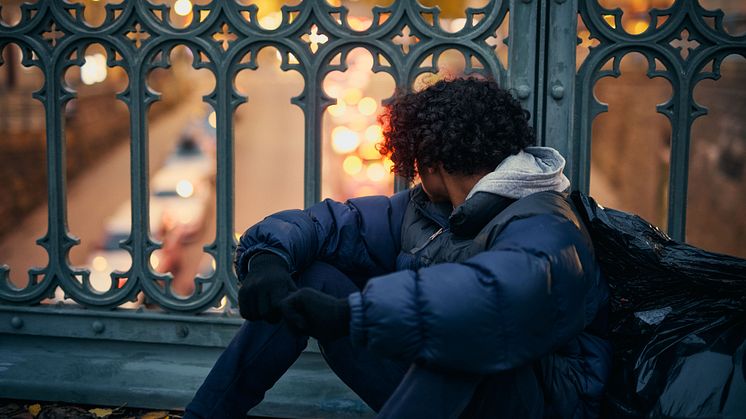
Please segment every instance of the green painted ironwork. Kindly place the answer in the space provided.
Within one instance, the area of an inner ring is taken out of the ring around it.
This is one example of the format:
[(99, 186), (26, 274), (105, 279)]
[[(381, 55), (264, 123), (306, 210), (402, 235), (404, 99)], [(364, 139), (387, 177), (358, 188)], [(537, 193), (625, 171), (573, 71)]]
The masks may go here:
[[(14, 27), (0, 26), (0, 49), (11, 42), (22, 47), (24, 65), (38, 66), (45, 75), (45, 86), (34, 95), (45, 105), (47, 128), (47, 157), (49, 184), (48, 233), (38, 242), (50, 256), (46, 268), (30, 270), (28, 286), (19, 290), (8, 283), (8, 266), (0, 267), (0, 301), (24, 305), (37, 304), (60, 286), (69, 298), (88, 308), (110, 309), (136, 298), (139, 291), (168, 312), (199, 313), (217, 304), (225, 294), (235, 305), (237, 289), (231, 258), (235, 247), (233, 215), (234, 160), (233, 155), (233, 110), (247, 99), (237, 92), (231, 82), (240, 70), (258, 68), (255, 59), (260, 49), (270, 46), (278, 49), (282, 57), (281, 70), (297, 70), (305, 79), (304, 90), (291, 101), (303, 110), (305, 129), (305, 205), (311, 205), (320, 199), (322, 113), (333, 101), (320, 87), (327, 72), (345, 70), (347, 53), (360, 46), (370, 51), (374, 59), (373, 71), (390, 73), (399, 89), (409, 89), (419, 74), (437, 71), (438, 59), (449, 48), (464, 53), (467, 73), (487, 73), (505, 85), (510, 78), (487, 41), (506, 17), (509, 2), (491, 1), (484, 9), (467, 9), (465, 29), (452, 34), (439, 27), (439, 9), (424, 7), (413, 1), (400, 1), (387, 8), (374, 7), (372, 27), (364, 31), (355, 31), (347, 24), (347, 9), (319, 1), (306, 1), (296, 6), (282, 6), (282, 22), (277, 29), (267, 30), (258, 25), (257, 7), (228, 0), (193, 6), (195, 19), (182, 30), (169, 23), (169, 7), (138, 0), (106, 5), (107, 18), (99, 27), (91, 27), (83, 20), (83, 5), (56, 1), (44, 1), (23, 5), (21, 22)], [(171, 275), (153, 272), (148, 262), (151, 253), (161, 246), (148, 235), (148, 156), (147, 109), (159, 96), (147, 87), (146, 76), (155, 68), (169, 68), (169, 51), (181, 44), (193, 51), (193, 67), (209, 69), (216, 77), (216, 88), (204, 98), (217, 112), (217, 220), (216, 239), (204, 249), (216, 260), (216, 269), (210, 277), (195, 277), (196, 291), (189, 298), (179, 298), (171, 293)], [(126, 272), (112, 274), (113, 284), (126, 277), (123, 288), (114, 287), (101, 294), (90, 287), (89, 270), (70, 266), (67, 253), (80, 241), (67, 229), (66, 214), (64, 135), (62, 108), (76, 95), (61, 80), (67, 67), (83, 65), (85, 48), (96, 42), (107, 50), (107, 65), (123, 67), (130, 81), (126, 90), (117, 96), (129, 107), (131, 132), (132, 231), (130, 237), (120, 245), (132, 255), (132, 267)], [(303, 37), (314, 27), (329, 40), (314, 51)], [(392, 39), (401, 36), (405, 27), (420, 40), (406, 51)], [(530, 68), (531, 54), (512, 57), (517, 68)], [(530, 11), (522, 19), (514, 24), (531, 28)], [(515, 37), (527, 50), (531, 50), (532, 38)], [(531, 95), (522, 95), (522, 99), (531, 104)], [(399, 180), (396, 187), (402, 188), (405, 183)], [(340, 54), (339, 64), (331, 63)], [(521, 2), (518, 10), (531, 2)], [(422, 64), (431, 57), (431, 64)]]
[[(704, 9), (697, 0), (679, 0), (666, 10), (653, 9), (650, 13), (651, 22), (645, 32), (635, 35), (626, 33), (622, 25), (622, 9), (606, 10), (594, 0), (579, 0), (579, 13), (592, 38), (599, 41), (598, 45), (590, 48), (589, 54), (578, 70), (576, 79), (574, 135), (569, 155), (571, 180), (577, 189), (588, 191), (590, 180), (591, 127), (594, 117), (607, 110), (606, 105), (599, 102), (592, 93), (595, 83), (603, 77), (619, 77), (621, 59), (632, 51), (642, 54), (648, 62), (647, 77), (662, 77), (672, 85), (672, 97), (666, 102), (657, 106), (657, 111), (668, 118), (672, 127), (668, 204), (668, 234), (679, 242), (685, 240), (688, 172), (691, 128), (695, 119), (707, 114), (707, 109), (694, 101), (693, 93), (696, 86), (702, 79), (720, 79), (720, 65), (727, 56), (737, 54), (746, 57), (746, 36), (733, 36), (727, 33), (723, 25), (724, 12)], [(603, 17), (612, 15), (614, 22), (613, 28)], [(612, 62), (611, 70), (602, 69), (608, 61)], [(705, 69), (711, 62), (712, 70)], [(662, 66), (656, 67), (656, 59)]]
[[(233, 111), (248, 99), (237, 93), (232, 80), (242, 69), (256, 69), (259, 50), (274, 46), (282, 57), (281, 70), (295, 70), (304, 78), (304, 90), (290, 101), (303, 110), (305, 134), (304, 204), (310, 205), (320, 200), (322, 119), (325, 108), (335, 101), (323, 92), (321, 83), (330, 71), (345, 71), (348, 52), (361, 46), (373, 55), (373, 71), (389, 73), (398, 89), (409, 90), (419, 74), (437, 71), (439, 56), (451, 48), (463, 53), (467, 71), (490, 75), (510, 89), (530, 113), (540, 141), (559, 149), (568, 159), (567, 171), (576, 189), (589, 190), (591, 129), (593, 119), (607, 108), (593, 97), (593, 87), (600, 78), (620, 76), (619, 63), (624, 55), (638, 51), (649, 61), (648, 77), (664, 77), (674, 87), (671, 99), (657, 108), (672, 121), (672, 137), (668, 229), (675, 240), (684, 238), (690, 124), (707, 110), (695, 102), (691, 93), (698, 82), (706, 78), (718, 79), (721, 60), (731, 54), (746, 55), (746, 37), (730, 37), (723, 28), (723, 12), (705, 10), (694, 0), (678, 0), (669, 9), (651, 11), (652, 25), (643, 34), (631, 35), (622, 30), (621, 10), (606, 10), (595, 0), (491, 0), (484, 8), (466, 10), (465, 28), (453, 34), (440, 28), (440, 9), (423, 7), (414, 0), (399, 0), (387, 7), (374, 7), (371, 28), (357, 32), (347, 24), (347, 8), (334, 7), (321, 0), (306, 0), (295, 6), (282, 6), (282, 23), (271, 31), (258, 25), (258, 7), (231, 0), (215, 0), (206, 5), (194, 5), (193, 22), (184, 28), (175, 28), (169, 21), (170, 7), (141, 0), (106, 5), (106, 18), (100, 26), (92, 27), (83, 20), (83, 5), (54, 0), (22, 5), (20, 22), (12, 27), (0, 23), (0, 51), (10, 43), (21, 47), (23, 65), (39, 67), (44, 76), (44, 86), (33, 95), (44, 105), (47, 132), (48, 226), (46, 234), (36, 242), (48, 253), (48, 266), (28, 270), (28, 283), (19, 290), (9, 282), (10, 267), (0, 264), (0, 337), (25, 336), (73, 337), (91, 340), (218, 348), (224, 346), (241, 320), (231, 313), (216, 314), (207, 312), (225, 296), (235, 305), (237, 289), (231, 258), (235, 248), (233, 217), (234, 162)], [(150, 254), (161, 246), (149, 235), (147, 108), (160, 97), (147, 87), (147, 76), (154, 68), (169, 68), (170, 51), (179, 44), (192, 50), (194, 67), (208, 69), (216, 77), (215, 89), (203, 99), (217, 112), (217, 236), (204, 250), (215, 258), (216, 268), (209, 277), (196, 277), (196, 292), (186, 299), (171, 294), (170, 276), (154, 272), (149, 265)], [(121, 247), (131, 253), (132, 265), (127, 272), (112, 274), (112, 285), (127, 277), (125, 284), (100, 294), (91, 287), (88, 270), (69, 265), (68, 253), (79, 241), (67, 227), (66, 217), (64, 105), (77, 94), (62, 82), (67, 68), (82, 65), (86, 47), (98, 43), (107, 50), (107, 65), (123, 68), (130, 83), (118, 97), (130, 108), (132, 231)], [(599, 43), (576, 71), (577, 16)], [(504, 68), (495, 54), (492, 37), (509, 18), (508, 68)], [(166, 313), (115, 309), (121, 304), (135, 299), (140, 291)], [(59, 287), (81, 307), (74, 309), (39, 304)], [(675, 42), (685, 32), (699, 44), (683, 57)], [(328, 40), (313, 51), (305, 37), (313, 27)], [(405, 50), (393, 39), (404, 36), (405, 29), (420, 40)], [(605, 15), (614, 16), (615, 28), (605, 23)], [(406, 188), (406, 182), (397, 178), (395, 189)], [(612, 70), (602, 69), (608, 60), (613, 60)], [(139, 323), (148, 331), (133, 332)], [(712, 61), (712, 71), (703, 70)]]

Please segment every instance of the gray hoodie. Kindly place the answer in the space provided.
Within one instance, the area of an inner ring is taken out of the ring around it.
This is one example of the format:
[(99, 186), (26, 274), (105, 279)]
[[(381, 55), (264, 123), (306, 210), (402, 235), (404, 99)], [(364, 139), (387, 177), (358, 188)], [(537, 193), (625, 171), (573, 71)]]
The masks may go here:
[(478, 192), (486, 192), (511, 198), (519, 199), (537, 192), (548, 191), (556, 191), (561, 192), (567, 190), (570, 186), (569, 180), (562, 172), (565, 165), (565, 160), (559, 152), (549, 147), (528, 147), (515, 155), (511, 155), (500, 163), (495, 170), (481, 178), (467, 196), (467, 200)]

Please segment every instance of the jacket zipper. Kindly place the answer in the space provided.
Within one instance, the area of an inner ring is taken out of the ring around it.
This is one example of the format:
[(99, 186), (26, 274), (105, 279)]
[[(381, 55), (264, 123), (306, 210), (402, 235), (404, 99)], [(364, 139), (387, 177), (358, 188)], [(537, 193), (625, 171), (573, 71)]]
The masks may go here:
[(410, 251), (411, 254), (415, 254), (424, 248), (445, 231), (445, 228), (441, 227), (437, 231), (430, 236), (425, 243), (411, 250)]

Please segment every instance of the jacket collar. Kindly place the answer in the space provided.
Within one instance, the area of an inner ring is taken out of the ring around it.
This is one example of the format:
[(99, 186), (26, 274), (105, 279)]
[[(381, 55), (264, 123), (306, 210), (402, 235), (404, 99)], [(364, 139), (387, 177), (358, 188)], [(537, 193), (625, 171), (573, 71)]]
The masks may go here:
[(472, 238), (476, 236), (482, 228), (507, 207), (517, 200), (515, 199), (487, 192), (477, 192), (453, 211), (449, 218), (449, 225), (454, 235), (463, 237)]
[(421, 185), (418, 185), (411, 189), (410, 196), (411, 201), (423, 216), (438, 224), (440, 227), (447, 228), (449, 227), (449, 217), (452, 211), (452, 207), (450, 203), (435, 203), (429, 200)]
[(457, 236), (472, 238), (491, 220), (516, 200), (512, 198), (485, 192), (476, 193), (454, 210), (449, 203), (435, 203), (429, 200), (421, 185), (417, 185), (410, 192), (411, 201), (423, 216), (436, 223), (441, 227), (449, 229)]

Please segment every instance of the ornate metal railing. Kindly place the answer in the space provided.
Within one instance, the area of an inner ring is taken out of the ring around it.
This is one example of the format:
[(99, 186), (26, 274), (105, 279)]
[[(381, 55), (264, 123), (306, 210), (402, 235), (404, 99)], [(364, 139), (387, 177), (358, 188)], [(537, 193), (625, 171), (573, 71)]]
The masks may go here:
[[(235, 305), (237, 289), (231, 258), (235, 247), (233, 216), (234, 171), (233, 112), (246, 98), (237, 93), (232, 80), (242, 69), (256, 69), (258, 52), (265, 47), (276, 47), (282, 58), (281, 69), (298, 71), (304, 78), (303, 91), (291, 101), (303, 110), (305, 134), (304, 204), (311, 205), (320, 199), (322, 119), (325, 108), (334, 102), (320, 86), (329, 71), (345, 71), (347, 54), (357, 46), (369, 50), (374, 60), (373, 71), (389, 73), (399, 89), (409, 89), (419, 74), (437, 71), (439, 55), (452, 48), (465, 56), (466, 71), (488, 74), (507, 86), (530, 112), (540, 142), (557, 148), (568, 157), (567, 171), (576, 188), (587, 191), (589, 184), (591, 123), (606, 108), (593, 97), (594, 83), (604, 76), (618, 76), (620, 58), (633, 50), (644, 54), (650, 64), (648, 76), (666, 78), (673, 85), (673, 97), (657, 109), (671, 120), (673, 128), (669, 216), (669, 232), (679, 240), (684, 236), (689, 135), (692, 121), (706, 112), (692, 98), (693, 87), (704, 78), (718, 78), (719, 63), (729, 54), (744, 54), (746, 38), (729, 36), (722, 27), (722, 12), (705, 11), (695, 0), (680, 0), (667, 10), (652, 12), (653, 25), (641, 35), (630, 35), (623, 31), (620, 10), (604, 10), (596, 0), (492, 0), (483, 8), (466, 10), (465, 28), (453, 33), (441, 29), (439, 9), (424, 7), (413, 0), (400, 0), (388, 7), (374, 7), (371, 28), (356, 32), (347, 22), (347, 9), (316, 0), (282, 8), (282, 23), (275, 29), (264, 29), (259, 23), (257, 6), (226, 0), (193, 6), (191, 23), (181, 29), (171, 24), (169, 6), (145, 1), (128, 1), (107, 5), (104, 23), (93, 28), (83, 19), (83, 5), (51, 0), (22, 5), (20, 22), (13, 26), (0, 24), (0, 51), (10, 43), (21, 47), (24, 65), (38, 67), (44, 75), (44, 86), (33, 95), (45, 106), (48, 186), (48, 229), (38, 243), (48, 253), (48, 265), (29, 270), (27, 284), (19, 289), (9, 282), (9, 266), (0, 266), (0, 333), (4, 336), (25, 334), (224, 347), (241, 319), (203, 313), (226, 296)], [(160, 98), (147, 86), (147, 76), (153, 69), (169, 67), (170, 51), (179, 44), (193, 51), (193, 67), (207, 69), (215, 75), (215, 88), (205, 99), (217, 112), (216, 237), (204, 250), (216, 260), (214, 274), (195, 278), (196, 291), (186, 299), (173, 294), (170, 286), (171, 276), (154, 272), (148, 261), (151, 253), (160, 246), (149, 234), (148, 148), (147, 109)], [(130, 118), (132, 232), (122, 246), (133, 257), (130, 270), (112, 275), (112, 289), (103, 293), (92, 289), (89, 270), (71, 266), (67, 255), (79, 241), (67, 227), (66, 216), (64, 105), (77, 95), (62, 80), (67, 68), (82, 65), (85, 49), (94, 42), (106, 48), (108, 66), (119, 66), (127, 73), (129, 85), (118, 97), (128, 106)], [(578, 12), (593, 38), (599, 41), (576, 72), (576, 53)], [(135, 298), (140, 292), (167, 312), (155, 313), (111, 309)], [(38, 304), (59, 288), (86, 310), (65, 310)], [(508, 68), (504, 68), (495, 53), (496, 29), (509, 19)], [(671, 41), (683, 38), (683, 31), (700, 44), (686, 54)], [(612, 71), (601, 70), (608, 59), (615, 60)], [(703, 66), (714, 59), (713, 72), (703, 71)], [(410, 38), (409, 48), (402, 48), (400, 38)], [(667, 15), (666, 22), (658, 26), (655, 19)], [(603, 16), (614, 16), (615, 29)], [(655, 69), (656, 59), (663, 63), (664, 69)], [(132, 332), (143, 321), (149, 326)], [(125, 277), (122, 288), (113, 285)], [(715, 22), (711, 27), (704, 20), (710, 18)]]
[[(28, 286), (18, 290), (8, 282), (8, 267), (0, 267), (0, 300), (14, 304), (33, 305), (48, 297), (59, 285), (69, 298), (86, 307), (109, 309), (135, 298), (140, 291), (163, 308), (171, 312), (196, 313), (215, 305), (225, 294), (235, 303), (236, 281), (231, 258), (235, 246), (233, 219), (233, 111), (247, 99), (239, 94), (231, 83), (235, 75), (245, 68), (255, 69), (258, 51), (271, 45), (281, 53), (283, 70), (295, 70), (304, 76), (304, 90), (291, 101), (303, 110), (305, 121), (305, 205), (309, 205), (320, 200), (320, 178), (322, 113), (334, 101), (323, 92), (321, 83), (328, 72), (346, 69), (345, 57), (354, 47), (368, 48), (374, 59), (373, 71), (390, 73), (399, 89), (407, 89), (418, 75), (425, 72), (437, 72), (438, 56), (450, 48), (464, 53), (467, 72), (487, 72), (504, 84), (510, 79), (488, 41), (505, 18), (509, 3), (493, 1), (481, 9), (467, 9), (466, 27), (457, 33), (449, 33), (439, 27), (439, 9), (423, 7), (412, 1), (401, 1), (387, 8), (374, 7), (372, 27), (364, 31), (354, 31), (347, 23), (345, 7), (333, 7), (322, 1), (307, 1), (295, 7), (282, 7), (282, 22), (276, 30), (263, 29), (258, 23), (257, 7), (228, 0), (193, 6), (194, 19), (184, 29), (170, 25), (168, 5), (134, 1), (106, 5), (106, 19), (99, 27), (91, 27), (83, 20), (83, 5), (52, 1), (23, 5), (20, 24), (0, 28), (0, 48), (12, 42), (22, 48), (24, 65), (38, 67), (45, 75), (45, 85), (35, 96), (43, 103), (46, 114), (49, 205), (48, 232), (38, 243), (48, 252), (49, 265), (29, 271)], [(159, 96), (147, 87), (146, 76), (155, 68), (170, 67), (170, 49), (182, 44), (192, 50), (195, 68), (207, 68), (216, 76), (215, 88), (205, 99), (217, 111), (217, 227), (215, 241), (204, 249), (215, 258), (216, 267), (211, 277), (196, 277), (196, 291), (186, 299), (171, 294), (170, 276), (154, 272), (149, 265), (149, 255), (160, 246), (148, 235), (148, 158), (147, 109)], [(126, 277), (125, 285), (100, 294), (91, 287), (88, 270), (69, 266), (68, 253), (78, 242), (66, 224), (65, 166), (63, 117), (64, 104), (75, 97), (75, 92), (62, 83), (67, 67), (84, 65), (85, 48), (96, 42), (107, 50), (107, 65), (123, 67), (130, 81), (126, 90), (117, 96), (129, 107), (131, 132), (132, 233), (122, 245), (132, 256), (132, 267), (126, 272), (112, 274), (113, 283)], [(406, 52), (394, 39), (404, 34), (417, 39)], [(528, 80), (519, 88), (521, 98), (530, 104)], [(530, 28), (532, 12), (517, 13), (511, 18), (524, 20)], [(514, 64), (520, 70), (531, 57), (527, 56)], [(307, 34), (325, 35), (323, 45)], [(515, 43), (531, 43), (531, 39), (516, 37)], [(341, 53), (339, 64), (330, 63)], [(422, 64), (430, 56), (432, 63)]]
[[(320, 199), (322, 115), (333, 101), (320, 86), (328, 72), (345, 69), (349, 51), (360, 46), (371, 52), (374, 72), (388, 72), (399, 89), (408, 89), (419, 74), (437, 71), (439, 56), (451, 48), (465, 55), (466, 71), (489, 74), (505, 85), (516, 85), (518, 95), (529, 110), (535, 105), (537, 2), (492, 0), (482, 9), (468, 9), (465, 27), (454, 34), (441, 29), (439, 11), (408, 0), (373, 9), (373, 22), (367, 30), (355, 31), (347, 22), (347, 9), (316, 0), (281, 8), (282, 21), (275, 30), (261, 27), (257, 7), (232, 0), (218, 0), (191, 8), (192, 21), (183, 28), (170, 22), (170, 7), (143, 1), (128, 1), (106, 5), (106, 19), (94, 28), (85, 21), (83, 4), (52, 0), (21, 5), (21, 21), (12, 26), (0, 23), (0, 50), (13, 43), (22, 50), (22, 65), (36, 67), (43, 73), (44, 86), (33, 96), (43, 104), (45, 114), (48, 187), (47, 233), (36, 242), (48, 253), (47, 266), (29, 269), (25, 286), (13, 286), (8, 265), (0, 266), (0, 353), (14, 357), (14, 364), (0, 373), (0, 396), (165, 407), (183, 406), (242, 320), (229, 313), (216, 313), (209, 309), (226, 296), (235, 306), (237, 287), (231, 259), (235, 246), (233, 218), (234, 180), (234, 110), (247, 99), (238, 93), (232, 80), (243, 69), (256, 69), (258, 52), (267, 46), (279, 50), (282, 70), (296, 70), (304, 79), (303, 91), (290, 101), (303, 110), (305, 134), (304, 203), (309, 206)], [(148, 75), (153, 69), (170, 67), (170, 50), (183, 45), (192, 51), (194, 68), (210, 70), (216, 79), (214, 89), (204, 100), (216, 110), (216, 236), (205, 249), (215, 260), (215, 271), (207, 277), (196, 276), (194, 293), (185, 299), (171, 292), (172, 275), (155, 272), (149, 262), (150, 255), (161, 246), (149, 235), (148, 108), (160, 98), (148, 85)], [(92, 287), (89, 269), (72, 266), (67, 255), (79, 242), (67, 224), (66, 172), (64, 114), (65, 104), (76, 97), (76, 92), (63, 81), (67, 68), (83, 65), (86, 49), (94, 43), (105, 48), (108, 67), (118, 66), (127, 73), (128, 85), (117, 97), (128, 106), (130, 120), (131, 184), (131, 234), (120, 246), (131, 254), (132, 264), (126, 272), (113, 272), (109, 291), (101, 292)], [(523, 29), (510, 38), (509, 49), (528, 53), (510, 56), (508, 71), (495, 55), (497, 27), (506, 21), (510, 9), (510, 26)], [(117, 309), (141, 294), (163, 311)], [(39, 304), (60, 288), (78, 306)], [(115, 373), (102, 380), (84, 366), (92, 359)], [(309, 388), (290, 385), (284, 393), (301, 394)], [(275, 398), (277, 405), (297, 403), (297, 398)], [(110, 359), (112, 352), (129, 358), (129, 363)], [(133, 352), (150, 362), (144, 363), (125, 354)], [(329, 388), (315, 390), (329, 397)]]
[[(668, 200), (668, 234), (676, 240), (685, 240), (691, 130), (695, 119), (707, 114), (707, 109), (696, 102), (693, 94), (697, 84), (703, 80), (720, 78), (720, 65), (727, 56), (734, 54), (746, 56), (746, 35), (734, 36), (728, 33), (723, 25), (724, 13), (720, 10), (706, 10), (695, 0), (678, 0), (665, 10), (653, 9), (650, 13), (650, 23), (641, 34), (629, 34), (622, 25), (622, 9), (607, 10), (594, 0), (580, 0), (579, 13), (590, 35), (598, 44), (592, 48), (577, 73), (576, 86), (575, 121), (570, 172), (573, 176), (573, 184), (580, 190), (588, 190), (590, 179), (591, 128), (594, 118), (607, 110), (607, 106), (599, 102), (593, 93), (596, 82), (605, 77), (617, 77), (621, 75), (620, 64), (624, 56), (633, 52), (641, 53), (647, 61), (649, 78), (662, 77), (672, 85), (672, 97), (667, 101), (657, 106), (657, 111), (667, 117), (671, 124), (671, 146)], [(611, 60), (612, 64), (610, 70), (603, 67)], [(705, 69), (711, 63), (712, 70)]]

